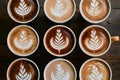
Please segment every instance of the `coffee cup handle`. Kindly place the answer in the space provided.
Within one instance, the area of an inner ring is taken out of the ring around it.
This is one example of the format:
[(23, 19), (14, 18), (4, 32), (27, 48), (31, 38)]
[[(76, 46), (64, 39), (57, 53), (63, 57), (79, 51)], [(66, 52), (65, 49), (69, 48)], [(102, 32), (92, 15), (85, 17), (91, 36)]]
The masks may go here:
[(120, 41), (120, 37), (118, 36), (112, 36), (111, 39), (112, 42)]

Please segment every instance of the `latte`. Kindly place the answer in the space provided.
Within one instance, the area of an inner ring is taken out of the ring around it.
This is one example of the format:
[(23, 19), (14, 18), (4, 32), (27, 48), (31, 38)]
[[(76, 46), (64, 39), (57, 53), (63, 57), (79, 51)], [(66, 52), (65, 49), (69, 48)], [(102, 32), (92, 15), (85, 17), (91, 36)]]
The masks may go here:
[(29, 26), (25, 25), (21, 25), (17, 26), (11, 30), (8, 36), (7, 41), (8, 46), (11, 51), (15, 54), (19, 56), (26, 56), (30, 55), (35, 52), (39, 44), (39, 38), (37, 33), (34, 29)]
[(15, 21), (19, 23), (26, 23), (30, 22), (36, 18), (39, 12), (39, 4), (38, 0), (9, 0), (8, 5), (7, 9), (8, 7), (8, 13), (11, 18)]
[(54, 22), (61, 23), (65, 22), (69, 20), (73, 17), (74, 13), (75, 13), (76, 7), (74, 0), (45, 0), (44, 9), (44, 11), (47, 17)]
[(69, 28), (65, 26), (61, 25), (58, 25), (54, 26), (52, 28), (48, 29), (49, 30), (45, 33), (44, 40), (44, 45), (47, 51), (51, 54), (55, 56), (60, 56), (58, 57), (62, 56), (65, 56), (72, 52), (72, 51), (74, 48), (76, 44), (76, 38), (72, 30)]
[(81, 14), (88, 22), (95, 23), (99, 23), (105, 20), (109, 15), (111, 10), (111, 6), (109, 0), (81, 0), (80, 6), (80, 10)]
[(46, 67), (44, 71), (44, 80), (76, 80), (76, 75), (77, 77), (76, 72), (76, 71), (73, 65), (71, 65), (73, 64), (68, 61), (64, 59), (56, 59), (52, 61), (46, 66)]
[(109, 33), (106, 29), (101, 26), (97, 25), (93, 25), (89, 26), (83, 30), (81, 34), (80, 35), (79, 40), (79, 44), (83, 52), (85, 52), (87, 55), (92, 56), (100, 56), (106, 53), (108, 50), (111, 44), (111, 37)]
[(94, 59), (87, 60), (82, 66), (80, 70), (80, 75), (79, 73), (80, 79), (81, 80), (111, 80), (112, 78), (112, 72), (110, 66), (109, 67), (108, 63), (101, 59), (96, 58), (92, 58)]
[(36, 64), (32, 61), (28, 59), (24, 58), (19, 58), (21, 59), (18, 59), (12, 62), (8, 68), (7, 73), (7, 80), (39, 80), (40, 76), (39, 70)]

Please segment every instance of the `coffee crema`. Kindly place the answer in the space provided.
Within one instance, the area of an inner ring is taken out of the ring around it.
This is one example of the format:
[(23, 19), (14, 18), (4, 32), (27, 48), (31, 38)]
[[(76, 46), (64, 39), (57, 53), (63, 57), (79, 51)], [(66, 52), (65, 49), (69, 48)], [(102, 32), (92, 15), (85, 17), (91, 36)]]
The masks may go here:
[(44, 45), (47, 51), (53, 55), (56, 56), (64, 56), (69, 54), (74, 48), (76, 43), (76, 39), (74, 34), (72, 30), (65, 26), (61, 25), (58, 25), (54, 26), (52, 28), (48, 29), (48, 30), (45, 35), (44, 38)]
[(39, 5), (38, 0), (10, 0), (8, 4), (8, 13), (11, 18), (15, 21), (19, 23), (27, 23), (31, 21), (38, 15), (39, 11)]
[(100, 59), (96, 59), (94, 58), (92, 59), (91, 59), (85, 62), (82, 66), (80, 70), (80, 74), (78, 75), (80, 76), (80, 80), (111, 80), (112, 76), (112, 72), (108, 64), (106, 64), (108, 63)]
[(30, 55), (35, 52), (39, 44), (39, 38), (37, 32), (30, 27), (31, 26), (24, 25), (21, 25), (17, 26), (11, 30), (8, 36), (8, 37), (7, 41), (9, 49), (15, 54), (19, 56), (26, 56)]
[(44, 72), (44, 80), (76, 80), (76, 75), (77, 77), (76, 71), (73, 65), (71, 65), (73, 64), (68, 61), (64, 59), (56, 59), (54, 60), (49, 63), (48, 64), (45, 69)]
[(84, 52), (88, 55), (92, 56), (96, 56), (104, 54), (108, 49), (109, 49), (111, 41), (109, 33), (102, 27), (101, 27), (97, 25), (92, 25), (88, 27), (89, 28), (84, 29), (80, 35), (79, 40), (79, 44), (81, 48), (83, 51)]
[(58, 23), (62, 23), (68, 21), (70, 19), (71, 19), (75, 12), (76, 8), (75, 2), (72, 0), (46, 0), (44, 6), (44, 11), (47, 17), (51, 20)]
[(108, 18), (106, 17), (110, 14), (111, 8), (110, 10), (111, 6), (110, 8), (110, 2), (107, 0), (82, 0), (80, 4), (80, 8), (81, 10), (80, 11), (84, 18), (90, 22), (99, 22), (100, 20), (100, 23), (103, 19)]
[(19, 58), (21, 59), (18, 59), (12, 62), (8, 68), (7, 73), (7, 80), (39, 80), (40, 76), (39, 70), (36, 64), (32, 61), (28, 59), (24, 58)]

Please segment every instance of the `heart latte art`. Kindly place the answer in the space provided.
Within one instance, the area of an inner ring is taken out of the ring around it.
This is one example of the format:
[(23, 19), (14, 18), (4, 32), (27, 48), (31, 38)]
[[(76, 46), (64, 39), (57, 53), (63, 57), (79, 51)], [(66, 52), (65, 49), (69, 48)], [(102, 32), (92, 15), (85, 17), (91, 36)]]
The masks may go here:
[(94, 56), (101, 55), (106, 52), (110, 45), (110, 41), (111, 43), (109, 33), (103, 28), (96, 26), (98, 25), (93, 25), (91, 26), (87, 27), (89, 28), (84, 29), (80, 36), (79, 42), (80, 44), (81, 49), (87, 54), (90, 55)]
[(39, 42), (37, 33), (36, 32), (35, 33), (33, 29), (28, 27), (29, 26), (24, 25), (20, 25), (20, 26), (15, 27), (10, 33), (8, 37), (8, 46), (12, 52), (16, 54), (17, 55), (22, 56), (26, 56), (32, 54), (37, 48)]

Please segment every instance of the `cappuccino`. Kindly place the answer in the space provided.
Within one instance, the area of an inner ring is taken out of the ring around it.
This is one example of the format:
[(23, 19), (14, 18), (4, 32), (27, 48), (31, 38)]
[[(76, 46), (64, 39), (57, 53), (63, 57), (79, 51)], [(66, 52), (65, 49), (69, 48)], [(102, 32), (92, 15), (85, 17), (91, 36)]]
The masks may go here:
[(83, 30), (81, 34), (80, 35), (79, 40), (79, 44), (83, 52), (90, 56), (100, 56), (107, 52), (111, 44), (111, 37), (109, 33), (106, 29), (101, 26), (97, 25), (92, 25), (90, 26), (89, 26)]
[(21, 25), (17, 26), (11, 30), (8, 36), (7, 41), (8, 46), (11, 51), (15, 54), (19, 56), (26, 56), (30, 55), (35, 52), (39, 44), (39, 38), (37, 33), (34, 29), (29, 26), (25, 25)]
[(76, 75), (77, 77), (76, 71), (73, 65), (72, 66), (72, 62), (71, 64), (68, 60), (62, 59), (56, 59), (54, 60), (49, 63), (48, 64), (45, 69), (44, 72), (44, 80), (76, 80)]
[(109, 15), (111, 11), (111, 6), (109, 0), (81, 0), (80, 6), (80, 10), (81, 14), (88, 22), (95, 23), (99, 23), (105, 20)]
[(45, 0), (44, 9), (44, 11), (47, 17), (54, 22), (61, 23), (63, 23), (69, 20), (73, 17), (74, 13), (75, 13), (76, 7), (74, 0)]
[(7, 80), (39, 80), (40, 76), (39, 70), (36, 64), (32, 61), (28, 59), (24, 58), (19, 58), (21, 59), (18, 59), (12, 62), (8, 68), (7, 73)]
[(36, 18), (39, 12), (39, 4), (38, 0), (9, 0), (7, 10), (8, 8), (8, 13), (11, 18), (15, 21), (19, 23), (26, 23), (30, 22)]
[(112, 78), (112, 72), (110, 66), (109, 67), (108, 63), (101, 59), (97, 58), (92, 58), (94, 59), (90, 59), (85, 62), (82, 66), (80, 70), (80, 75), (79, 73), (80, 79), (81, 80), (111, 80)]
[(56, 25), (54, 26), (49, 29), (48, 30), (45, 34), (44, 39), (44, 45), (47, 51), (51, 54), (55, 56), (60, 56), (58, 57), (62, 56), (65, 56), (72, 52), (72, 51), (74, 48), (76, 44), (76, 38), (72, 30), (69, 28), (65, 26), (61, 25)]

